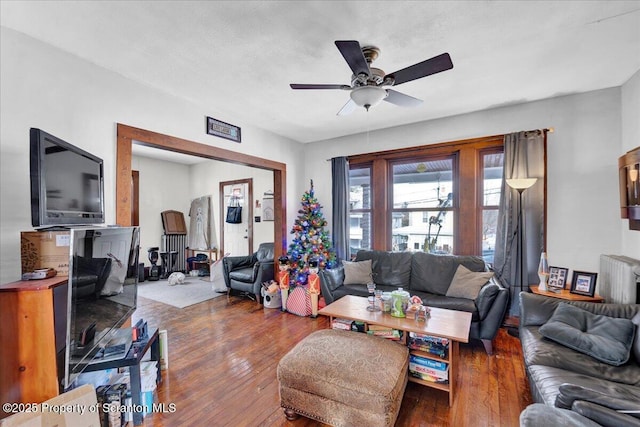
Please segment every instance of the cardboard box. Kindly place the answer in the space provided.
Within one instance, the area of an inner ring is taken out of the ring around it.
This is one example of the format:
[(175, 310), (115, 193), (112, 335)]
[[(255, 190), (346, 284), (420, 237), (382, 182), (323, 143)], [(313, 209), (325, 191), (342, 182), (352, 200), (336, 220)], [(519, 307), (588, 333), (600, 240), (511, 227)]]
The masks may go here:
[(70, 231), (30, 231), (28, 232), (21, 232), (21, 260), (22, 274), (33, 271), (37, 269), (52, 268), (56, 270), (58, 276), (69, 276), (69, 261)]

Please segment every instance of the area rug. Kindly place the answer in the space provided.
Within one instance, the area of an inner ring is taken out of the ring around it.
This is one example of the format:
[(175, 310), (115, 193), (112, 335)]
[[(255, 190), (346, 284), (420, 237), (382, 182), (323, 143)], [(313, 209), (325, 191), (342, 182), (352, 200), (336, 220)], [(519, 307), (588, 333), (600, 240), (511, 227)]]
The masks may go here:
[(146, 281), (138, 283), (138, 295), (142, 297), (180, 308), (186, 307), (227, 294), (214, 291), (212, 285), (208, 277), (203, 278), (187, 276), (183, 284), (178, 284), (171, 287), (166, 280), (152, 281)]

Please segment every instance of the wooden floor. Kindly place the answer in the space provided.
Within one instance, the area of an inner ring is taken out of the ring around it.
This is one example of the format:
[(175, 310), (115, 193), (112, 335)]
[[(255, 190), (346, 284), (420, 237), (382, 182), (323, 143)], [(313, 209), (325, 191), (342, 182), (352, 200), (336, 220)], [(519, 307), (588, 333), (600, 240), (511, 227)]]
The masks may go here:
[[(175, 413), (155, 413), (145, 417), (144, 426), (274, 426), (306, 427), (323, 425), (304, 418), (291, 422), (286, 420), (279, 403), (276, 367), (280, 358), (299, 341), (313, 331), (329, 327), (326, 317), (315, 319), (300, 317), (274, 309), (265, 309), (247, 298), (222, 296), (187, 308), (180, 309), (140, 297), (133, 321), (144, 318), (149, 324), (168, 331), (169, 351), (169, 369), (162, 374), (163, 381), (158, 387), (156, 403), (175, 404)], [(487, 356), (480, 341), (461, 345), (455, 404), (449, 408), (447, 393), (412, 383), (408, 384), (396, 426), (518, 426), (518, 414), (532, 401), (525, 375), (519, 341), (501, 329), (494, 343), (494, 356)]]

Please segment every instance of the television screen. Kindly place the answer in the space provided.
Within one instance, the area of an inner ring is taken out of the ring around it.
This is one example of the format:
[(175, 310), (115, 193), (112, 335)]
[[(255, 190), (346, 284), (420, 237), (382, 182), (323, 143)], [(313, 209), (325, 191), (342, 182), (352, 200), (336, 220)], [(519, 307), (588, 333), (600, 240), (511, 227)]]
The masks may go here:
[[(66, 355), (64, 382), (64, 390), (68, 389), (78, 376), (92, 360), (105, 360), (105, 348), (115, 347), (113, 342), (118, 335), (118, 330), (130, 317), (136, 309), (139, 247), (139, 227), (79, 227), (70, 229), (69, 294), (69, 306), (67, 320)], [(131, 343), (131, 329), (126, 327), (128, 334), (128, 343)], [(124, 357), (126, 351), (122, 354), (109, 357)]]
[(104, 223), (103, 161), (99, 158), (50, 134), (39, 129), (34, 128), (30, 129), (30, 163), (32, 225), (37, 228), (51, 226), (94, 224)]

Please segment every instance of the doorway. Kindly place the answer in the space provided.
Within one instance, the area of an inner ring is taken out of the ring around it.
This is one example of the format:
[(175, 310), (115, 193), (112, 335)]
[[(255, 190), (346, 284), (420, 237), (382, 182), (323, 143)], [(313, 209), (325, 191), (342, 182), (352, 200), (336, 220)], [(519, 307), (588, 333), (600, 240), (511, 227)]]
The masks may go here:
[(239, 164), (273, 171), (274, 209), (274, 255), (276, 259), (286, 251), (287, 238), (286, 219), (286, 164), (208, 145), (118, 123), (117, 128), (116, 185), (116, 224), (123, 226), (131, 225), (131, 205), (132, 201), (131, 186), (131, 168), (132, 144), (139, 144), (160, 149), (211, 159)]
[[(221, 222), (220, 226), (221, 234), (220, 238), (221, 254), (229, 254), (233, 256), (246, 256), (253, 253), (253, 182), (251, 178), (239, 180), (220, 182), (219, 187), (220, 202), (219, 205), (221, 210), (220, 215)], [(228, 207), (241, 207), (241, 216), (240, 223), (231, 223), (226, 220)]]

